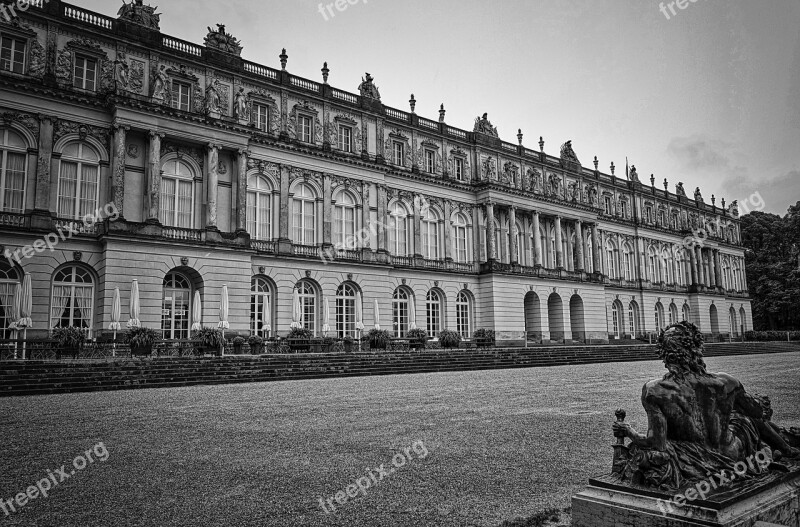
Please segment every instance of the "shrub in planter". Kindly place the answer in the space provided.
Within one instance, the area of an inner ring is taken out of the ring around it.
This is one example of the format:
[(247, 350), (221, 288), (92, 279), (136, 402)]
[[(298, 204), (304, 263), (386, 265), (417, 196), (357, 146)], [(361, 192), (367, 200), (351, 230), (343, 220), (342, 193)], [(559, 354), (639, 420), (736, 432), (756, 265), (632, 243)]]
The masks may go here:
[(313, 333), (311, 330), (304, 328), (292, 328), (287, 336), (287, 339), (303, 339), (307, 340), (313, 338)]
[(334, 346), (336, 342), (336, 339), (332, 337), (324, 337), (322, 340), (322, 351), (325, 353), (329, 353), (333, 351)]
[(240, 336), (236, 336), (233, 340), (232, 342), (234, 351), (234, 353), (239, 354), (241, 354), (242, 348), (245, 342), (244, 338)]
[(369, 342), (370, 349), (387, 349), (391, 340), (391, 334), (386, 330), (371, 329), (367, 334), (365, 339)]
[(442, 348), (458, 348), (461, 344), (461, 336), (457, 332), (449, 330), (442, 330), (439, 335), (439, 342)]
[(203, 354), (207, 351), (217, 354), (221, 353), (222, 346), (224, 345), (224, 340), (222, 331), (216, 328), (204, 327), (192, 333), (192, 339), (198, 341), (198, 351)]
[(81, 348), (86, 339), (86, 336), (83, 329), (75, 327), (55, 328), (53, 332), (53, 337), (57, 342), (58, 346), (57, 353), (57, 359), (61, 358), (62, 353), (71, 354), (75, 359), (78, 356)]
[(355, 343), (355, 339), (354, 338), (350, 336), (346, 336), (342, 341), (343, 347), (343, 351), (346, 353), (352, 352), (353, 347)]
[(495, 343), (495, 331), (490, 329), (481, 328), (477, 330), (473, 333), (473, 338), (478, 346), (493, 346)]
[(132, 356), (148, 356), (152, 354), (153, 346), (161, 337), (160, 332), (151, 328), (139, 327), (129, 329), (127, 333), (127, 341), (130, 346)]
[(247, 341), (250, 348), (252, 354), (258, 354), (262, 353), (264, 346), (264, 339), (257, 335), (251, 335)]
[(414, 349), (420, 348), (424, 349), (429, 338), (427, 332), (424, 330), (416, 328), (408, 331), (407, 336), (411, 348)]

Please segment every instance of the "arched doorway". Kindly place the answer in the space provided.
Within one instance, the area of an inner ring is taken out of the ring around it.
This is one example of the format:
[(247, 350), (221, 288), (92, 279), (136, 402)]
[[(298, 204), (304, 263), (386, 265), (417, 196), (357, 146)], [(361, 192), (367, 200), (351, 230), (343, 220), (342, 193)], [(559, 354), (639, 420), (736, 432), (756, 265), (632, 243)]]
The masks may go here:
[(525, 328), (527, 339), (532, 340), (541, 340), (542, 336), (541, 313), (541, 308), (539, 296), (535, 292), (531, 291), (526, 294), (524, 300)]
[(584, 313), (584, 307), (582, 299), (577, 293), (570, 298), (570, 325), (573, 341), (585, 341), (586, 336), (585, 332)]
[(621, 302), (619, 300), (615, 300), (612, 304), (611, 319), (611, 335), (616, 339), (621, 339), (624, 332), (624, 316)]
[(747, 330), (746, 318), (746, 314), (744, 309), (742, 306), (739, 311), (739, 322), (741, 331), (740, 335), (744, 335)]
[(710, 318), (711, 332), (714, 336), (719, 334), (719, 323), (717, 310), (716, 305), (712, 304), (709, 310)]
[(556, 341), (564, 341), (564, 330), (563, 303), (561, 298), (556, 292), (550, 295), (548, 302), (548, 322), (551, 340)]
[(737, 321), (737, 317), (735, 309), (732, 306), (729, 311), (729, 324), (730, 332), (731, 336), (738, 336), (739, 332), (739, 326)]

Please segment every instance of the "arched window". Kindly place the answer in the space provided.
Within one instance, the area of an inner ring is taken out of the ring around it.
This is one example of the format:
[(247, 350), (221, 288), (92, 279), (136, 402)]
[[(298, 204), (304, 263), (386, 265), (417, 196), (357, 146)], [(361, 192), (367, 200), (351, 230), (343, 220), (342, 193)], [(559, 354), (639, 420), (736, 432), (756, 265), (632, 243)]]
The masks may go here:
[(94, 283), (90, 272), (84, 268), (76, 265), (70, 265), (59, 270), (53, 275), (51, 310), (51, 328), (77, 327), (85, 330), (91, 335), (94, 303)]
[(293, 195), (292, 204), (293, 240), (294, 244), (311, 246), (316, 245), (317, 241), (316, 234), (316, 194), (312, 188), (306, 184), (300, 184)]
[(27, 146), (25, 140), (19, 135), (10, 129), (0, 129), (0, 199), (0, 212), (22, 213), (24, 209), (24, 195), (27, 165)]
[(682, 308), (682, 311), (683, 321), (691, 322), (691, 309), (689, 305), (688, 304), (684, 304)]
[(11, 331), (8, 329), (10, 324), (18, 321), (12, 320), (13, 312), (12, 306), (16, 289), (20, 282), (19, 274), (16, 270), (6, 263), (0, 261), (0, 338), (9, 339)]
[(624, 324), (623, 321), (623, 315), (622, 306), (619, 301), (615, 301), (612, 305), (612, 334), (617, 338), (621, 338), (623, 331)]
[(608, 277), (613, 278), (618, 277), (617, 266), (617, 249), (613, 242), (609, 241), (608, 240), (606, 248), (606, 273)]
[(338, 338), (352, 337), (356, 337), (356, 289), (352, 284), (344, 283), (338, 287), (336, 294), (335, 316), (336, 318), (336, 331)]
[(515, 223), (515, 234), (516, 246), (515, 261), (521, 265), (525, 265), (524, 256), (524, 232), (522, 227), (519, 223)]
[(334, 237), (336, 246), (343, 249), (355, 249), (357, 245), (356, 234), (356, 202), (352, 195), (348, 192), (341, 192), (335, 204), (334, 211)]
[(677, 307), (673, 302), (670, 306), (669, 311), (669, 325), (675, 324), (679, 322), (678, 315), (678, 311)]
[(409, 303), (414, 299), (405, 288), (399, 288), (394, 291), (392, 306), (393, 316), (393, 329), (395, 337), (403, 338), (407, 334), (409, 326)]
[(654, 313), (654, 318), (655, 326), (656, 330), (660, 332), (664, 329), (664, 310), (663, 305), (658, 301), (655, 306)]
[(674, 283), (673, 276), (672, 261), (672, 257), (666, 249), (662, 252), (661, 259), (661, 264), (663, 281), (669, 284)]
[(297, 286), (300, 302), (302, 317), (301, 324), (303, 328), (309, 330), (316, 336), (317, 332), (317, 293), (316, 289), (310, 282), (303, 280)]
[(177, 159), (170, 159), (163, 164), (162, 168), (163, 172), (161, 185), (160, 220), (162, 224), (166, 226), (190, 229), (194, 227), (194, 171), (187, 162)]
[(183, 339), (188, 339), (190, 335), (191, 311), (193, 290), (189, 279), (181, 273), (175, 272), (170, 272), (165, 277), (163, 284), (162, 309), (162, 332), (164, 340)]
[(468, 221), (463, 214), (459, 213), (455, 217), (453, 224), (454, 250), (454, 257), (457, 262), (465, 263), (471, 261), (469, 254)]
[(99, 166), (100, 158), (97, 152), (88, 144), (81, 142), (73, 142), (66, 145), (62, 152), (58, 182), (58, 216), (67, 219), (79, 219), (88, 214), (93, 214), (97, 209), (99, 190)]
[(272, 220), (273, 214), (272, 210), (273, 190), (272, 186), (267, 178), (257, 175), (248, 177), (246, 200), (247, 230), (253, 239), (260, 240), (269, 240), (273, 238), (272, 229)]
[(268, 338), (272, 336), (274, 329), (273, 321), (275, 318), (275, 313), (272, 289), (268, 280), (263, 277), (253, 277), (251, 281), (250, 329), (253, 334)]
[(539, 232), (541, 252), (541, 265), (546, 268), (552, 268), (552, 266), (549, 254), (550, 249), (547, 235), (546, 234), (546, 226), (542, 225)]
[(388, 233), (389, 249), (392, 254), (396, 256), (408, 256), (409, 238), (409, 231), (408, 227), (409, 217), (408, 211), (404, 205), (400, 202), (396, 202), (390, 207), (389, 216), (389, 224)]
[(628, 309), (628, 313), (629, 331), (632, 338), (636, 338), (639, 332), (639, 311), (638, 304), (634, 301), (630, 301)]
[(464, 339), (471, 338), (472, 332), (472, 302), (471, 295), (462, 289), (457, 296), (456, 301), (456, 325), (459, 335)]
[(431, 338), (437, 338), (442, 328), (442, 315), (443, 311), (441, 294), (435, 290), (431, 290), (427, 293), (426, 300), (426, 323), (428, 335)]
[(423, 257), (432, 260), (436, 260), (440, 258), (439, 216), (435, 210), (429, 208), (423, 212), (421, 220), (421, 226)]
[(633, 264), (633, 251), (628, 243), (623, 243), (623, 266), (624, 278), (629, 281), (631, 281), (635, 279), (634, 269)]
[(594, 264), (592, 237), (591, 232), (588, 232), (585, 238), (584, 244), (585, 262), (585, 267), (587, 272), (595, 272), (598, 271), (594, 269)]
[(650, 273), (650, 278), (652, 283), (656, 283), (660, 281), (659, 268), (658, 260), (657, 255), (655, 250), (652, 246), (648, 252), (648, 262)]
[(683, 249), (679, 249), (676, 254), (676, 273), (675, 280), (676, 284), (682, 286), (687, 284), (686, 275), (686, 257), (685, 253)]
[(510, 244), (508, 237), (504, 243), (503, 239), (502, 228), (500, 222), (496, 218), (494, 227), (495, 231), (495, 239), (497, 260), (501, 262), (505, 262), (505, 254), (503, 249), (505, 245), (507, 248)]

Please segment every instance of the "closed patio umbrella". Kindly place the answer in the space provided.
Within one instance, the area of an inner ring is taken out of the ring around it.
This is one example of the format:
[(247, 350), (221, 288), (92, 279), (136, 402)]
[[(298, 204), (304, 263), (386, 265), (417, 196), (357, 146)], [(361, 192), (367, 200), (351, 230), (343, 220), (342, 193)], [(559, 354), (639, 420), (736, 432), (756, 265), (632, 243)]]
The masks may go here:
[[(22, 288), (21, 284), (16, 284), (10, 307), (11, 311), (10, 316), (11, 321), (9, 325), (9, 329), (19, 332), (18, 324), (21, 317), (20, 312), (20, 308)], [(15, 343), (14, 350), (14, 359), (17, 359), (17, 343)]]
[(362, 332), (365, 327), (363, 321), (363, 315), (362, 296), (360, 292), (357, 292), (356, 298), (355, 315), (355, 329)]
[(202, 302), (201, 297), (199, 291), (196, 290), (194, 294), (193, 304), (192, 309), (192, 319), (193, 323), (191, 327), (192, 332), (199, 331), (202, 326)]
[(26, 274), (23, 280), (19, 307), (20, 313), (20, 319), (17, 325), (18, 327), (23, 329), (23, 349), (22, 358), (25, 359), (26, 349), (26, 345), (25, 341), (27, 336), (27, 328), (32, 327), (32, 282), (30, 274)]
[(416, 320), (416, 312), (415, 305), (414, 301), (412, 296), (412, 298), (409, 302), (409, 330), (417, 329)]
[(378, 300), (377, 297), (374, 301), (374, 329), (379, 330), (381, 329), (380, 322), (380, 312), (379, 307)]
[(265, 302), (264, 307), (263, 320), (263, 324), (261, 329), (266, 335), (268, 339), (270, 337), (271, 329), (271, 313), (270, 306), (269, 302)]
[(111, 322), (108, 329), (113, 331), (113, 347), (112, 356), (115, 356), (117, 331), (121, 330), (120, 318), (121, 316), (121, 304), (119, 288), (115, 288), (112, 304), (111, 315)]
[(127, 323), (127, 328), (136, 328), (141, 327), (141, 323), (139, 319), (140, 313), (140, 303), (138, 281), (139, 280), (133, 279), (131, 286), (131, 292), (129, 304), (129, 320)]
[(324, 308), (323, 306), (324, 311), (323, 315), (324, 315), (322, 332), (323, 331), (323, 336), (327, 336), (327, 332), (331, 330), (329, 322), (330, 320), (330, 316), (329, 301), (327, 297), (323, 301)]
[(302, 327), (300, 322), (302, 318), (302, 313), (300, 303), (299, 291), (296, 287), (293, 292), (292, 320), (290, 327), (292, 329), (298, 329)]
[(222, 286), (221, 294), (219, 312), (219, 322), (218, 327), (222, 329), (223, 337), (224, 338), (225, 329), (228, 329), (230, 326), (228, 321), (229, 313), (229, 305), (228, 288), (227, 284)]

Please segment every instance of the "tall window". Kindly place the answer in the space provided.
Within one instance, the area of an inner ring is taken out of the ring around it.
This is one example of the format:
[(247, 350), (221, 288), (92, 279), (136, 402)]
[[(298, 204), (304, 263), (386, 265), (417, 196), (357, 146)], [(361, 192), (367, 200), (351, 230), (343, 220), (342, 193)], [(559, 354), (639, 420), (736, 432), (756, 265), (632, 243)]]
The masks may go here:
[(466, 339), (471, 338), (472, 332), (472, 305), (471, 296), (466, 292), (462, 290), (457, 296), (456, 301), (456, 323), (457, 331), (462, 338)]
[(272, 239), (272, 186), (268, 180), (262, 176), (255, 175), (248, 178), (246, 211), (247, 217), (247, 230), (254, 239), (259, 240), (267, 240)]
[(166, 226), (191, 229), (194, 225), (193, 219), (194, 191), (194, 173), (190, 166), (181, 160), (174, 159), (164, 163), (162, 168), (163, 172), (161, 187), (160, 220), (162, 224)]
[(627, 218), (627, 202), (625, 201), (620, 201), (620, 214), (622, 218)]
[(633, 253), (631, 247), (627, 243), (623, 245), (623, 262), (624, 276), (626, 280), (634, 280), (635, 276), (633, 270)]
[(622, 326), (623, 322), (622, 317), (622, 310), (621, 306), (617, 300), (612, 305), (612, 333), (615, 337), (620, 338), (622, 333)]
[(393, 164), (400, 166), (404, 166), (404, 143), (397, 141), (393, 141)]
[(665, 326), (664, 323), (664, 311), (663, 306), (659, 301), (655, 306), (654, 313), (654, 317), (655, 327), (657, 331), (663, 330)]
[(20, 282), (19, 275), (17, 271), (5, 262), (0, 262), (0, 338), (6, 339), (11, 337), (11, 332), (8, 328), (11, 323), (16, 321), (12, 320), (13, 312), (12, 306), (14, 298), (15, 291)]
[(684, 304), (682, 308), (683, 319), (684, 321), (691, 322), (691, 310), (688, 304)]
[(408, 222), (409, 224), (408, 211), (402, 203), (396, 202), (390, 207), (389, 218), (389, 230), (388, 228), (389, 248), (391, 253), (397, 256), (407, 256), (409, 243), (408, 239), (409, 235)]
[(317, 318), (317, 296), (315, 287), (309, 282), (305, 281), (301, 281), (297, 286), (299, 295), (302, 317), (301, 324), (303, 328), (309, 330), (316, 336), (317, 330), (316, 324)]
[(177, 82), (173, 82), (173, 106), (177, 109), (188, 112), (191, 108), (191, 87), (188, 83)]
[(162, 335), (165, 340), (188, 339), (190, 335), (191, 305), (193, 292), (190, 281), (183, 275), (176, 272), (170, 272), (165, 277), (163, 284), (162, 311)]
[(77, 55), (74, 60), (74, 80), (73, 85), (77, 88), (89, 91), (95, 91), (96, 87), (97, 71), (97, 60), (85, 56)]
[(77, 327), (91, 333), (93, 316), (94, 298), (94, 284), (91, 274), (85, 269), (76, 265), (70, 265), (56, 272), (53, 276), (51, 310), (51, 328)]
[(349, 153), (353, 151), (352, 142), (352, 128), (348, 126), (344, 125), (339, 125), (338, 143), (338, 147), (341, 151)]
[(651, 206), (647, 206), (645, 209), (645, 221), (650, 224), (653, 223), (653, 211)]
[(669, 325), (675, 324), (679, 321), (678, 318), (678, 311), (677, 307), (673, 302), (670, 306), (669, 311)]
[(264, 132), (268, 131), (268, 121), (269, 115), (268, 108), (265, 104), (254, 103), (252, 108), (253, 116), (252, 114), (253, 123), (257, 129)]
[(294, 194), (292, 204), (293, 240), (295, 244), (312, 246), (316, 244), (316, 195), (313, 189), (307, 184), (300, 184)]
[(356, 202), (352, 195), (348, 192), (342, 192), (339, 196), (334, 208), (334, 232), (335, 242), (338, 247), (345, 249), (355, 249), (357, 244), (356, 235)]
[(299, 138), (302, 142), (311, 143), (312, 141), (312, 120), (309, 116), (303, 115), (299, 115), (298, 120), (299, 130)]
[(428, 207), (423, 216), (421, 224), (423, 252), (423, 257), (427, 259), (435, 260), (440, 258), (439, 241), (439, 218), (436, 212)]
[(609, 242), (607, 246), (607, 276), (611, 278), (616, 278), (618, 275), (617, 271), (616, 256), (616, 248), (613, 244)]
[(406, 336), (409, 326), (409, 310), (410, 294), (403, 288), (398, 288), (394, 293), (392, 302), (393, 322), (393, 330), (395, 337), (401, 338)]
[(672, 257), (666, 250), (662, 253), (662, 257), (661, 261), (663, 281), (669, 284), (674, 283), (673, 276), (672, 261)]
[(435, 173), (435, 155), (434, 151), (430, 150), (425, 150), (425, 171), (431, 174)]
[[(269, 338), (273, 330), (272, 323), (274, 312), (272, 300), (272, 292), (268, 281), (262, 277), (254, 277), (251, 281), (251, 298), (250, 321), (250, 329), (253, 334)], [(266, 326), (270, 326), (270, 331), (263, 329)]]
[(336, 333), (338, 338), (352, 337), (356, 337), (356, 291), (354, 286), (347, 283), (342, 283), (338, 288), (336, 294), (335, 316), (336, 318)]
[(22, 213), (24, 209), (24, 194), (27, 156), (26, 149), (26, 143), (20, 135), (8, 129), (0, 130), (0, 199), (0, 212)]
[(687, 265), (685, 252), (681, 248), (676, 255), (676, 265), (677, 269), (675, 280), (677, 284), (682, 286), (687, 284), (686, 269)]
[(454, 158), (454, 170), (455, 174), (454, 175), (456, 180), (460, 181), (464, 181), (464, 163), (463, 159), (459, 158)]
[(58, 190), (58, 213), (60, 217), (67, 219), (79, 219), (88, 214), (94, 213), (97, 209), (99, 189), (99, 156), (94, 149), (87, 144), (75, 142), (67, 145), (62, 152), (60, 167)]
[(658, 259), (654, 249), (650, 248), (648, 255), (648, 259), (650, 272), (650, 276), (651, 282), (655, 283), (660, 281), (659, 274), (658, 263)]
[(429, 338), (436, 338), (442, 330), (442, 299), (440, 293), (435, 290), (431, 290), (427, 293), (426, 300), (426, 325)]
[(455, 254), (454, 255), (457, 262), (465, 263), (469, 261), (470, 259), (468, 255), (468, 224), (464, 215), (458, 212), (453, 223), (453, 230)]
[(638, 326), (638, 314), (639, 316), (638, 304), (634, 301), (630, 301), (628, 309), (628, 318), (630, 335), (634, 338), (637, 336), (639, 327)]
[(516, 262), (522, 265), (526, 264), (523, 257), (524, 249), (524, 238), (522, 226), (518, 223), (515, 223), (514, 227), (515, 231), (514, 233), (516, 246), (515, 259)]
[(612, 213), (612, 205), (611, 198), (607, 196), (605, 197), (604, 198), (604, 211), (606, 215), (611, 215)]
[(25, 73), (26, 42), (25, 40), (4, 36), (0, 41), (0, 70), (21, 74)]

